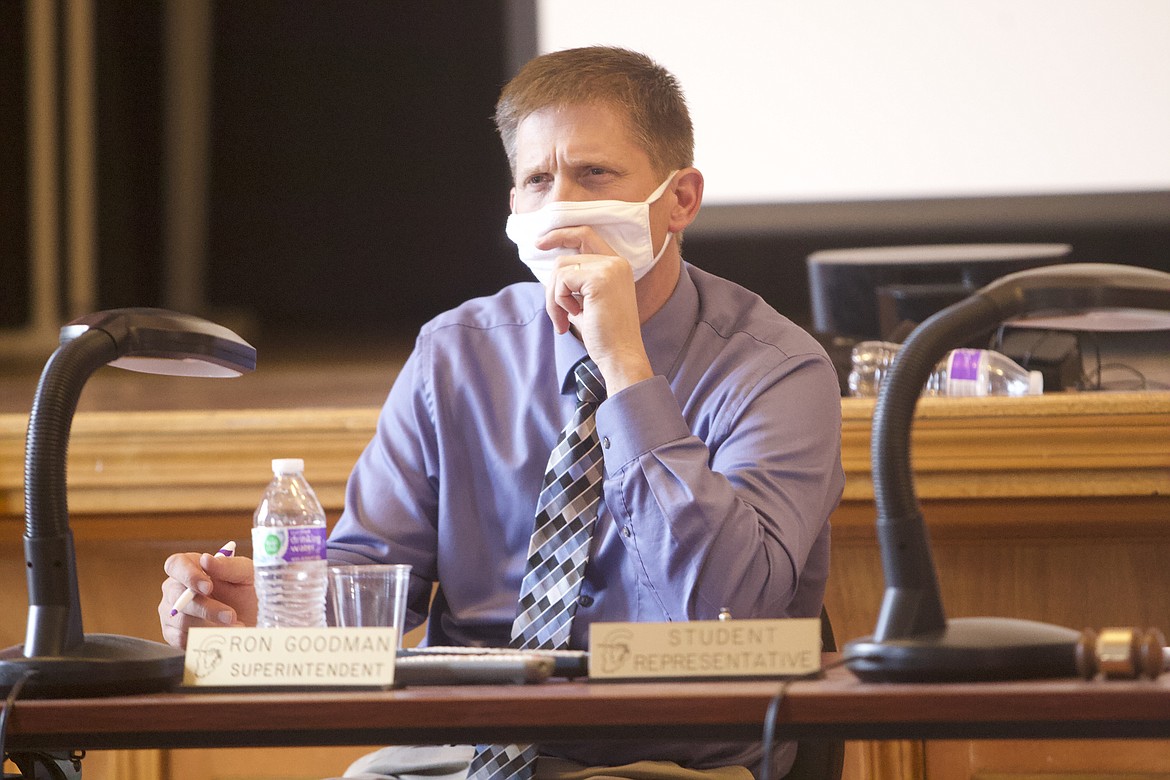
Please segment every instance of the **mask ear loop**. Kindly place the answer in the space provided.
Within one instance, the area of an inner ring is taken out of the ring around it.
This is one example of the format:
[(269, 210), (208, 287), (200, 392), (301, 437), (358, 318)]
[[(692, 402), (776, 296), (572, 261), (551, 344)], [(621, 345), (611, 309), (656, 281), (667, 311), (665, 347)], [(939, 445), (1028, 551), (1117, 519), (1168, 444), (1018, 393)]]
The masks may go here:
[[(666, 190), (673, 180), (674, 176), (678, 174), (681, 169), (674, 169), (659, 186), (644, 202), (648, 206), (658, 201), (664, 194)], [(661, 258), (664, 254), (668, 246), (673, 235), (673, 231), (667, 230), (665, 239), (661, 249), (656, 253), (650, 265), (655, 265)]]
[(650, 205), (658, 201), (663, 195), (675, 176), (682, 169), (674, 169), (665, 179), (650, 195), (643, 203)]
[(664, 254), (674, 234), (668, 230), (662, 247), (654, 257), (651, 264), (652, 265), (656, 264)]

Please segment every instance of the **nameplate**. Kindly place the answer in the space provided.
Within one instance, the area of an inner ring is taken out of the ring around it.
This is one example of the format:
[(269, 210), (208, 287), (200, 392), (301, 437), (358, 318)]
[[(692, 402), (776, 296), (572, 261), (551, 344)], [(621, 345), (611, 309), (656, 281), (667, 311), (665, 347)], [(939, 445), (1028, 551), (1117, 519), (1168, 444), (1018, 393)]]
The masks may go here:
[(671, 622), (665, 623), (593, 623), (590, 628), (589, 676), (593, 679), (710, 679), (744, 677), (785, 677), (809, 674), (819, 670), (821, 657), (820, 620), (816, 618)]
[(190, 629), (185, 658), (184, 685), (225, 687), (336, 686), (392, 686), (398, 644), (397, 631), (394, 627), (314, 628), (228, 628), (200, 627)]

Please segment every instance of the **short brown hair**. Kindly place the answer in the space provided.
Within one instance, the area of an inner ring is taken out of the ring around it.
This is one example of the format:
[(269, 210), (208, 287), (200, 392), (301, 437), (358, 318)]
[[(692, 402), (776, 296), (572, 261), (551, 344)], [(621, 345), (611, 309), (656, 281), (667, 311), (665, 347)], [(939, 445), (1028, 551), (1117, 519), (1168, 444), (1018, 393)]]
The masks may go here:
[(692, 124), (684, 95), (675, 77), (644, 54), (616, 47), (586, 47), (547, 53), (528, 62), (504, 88), (497, 103), (495, 121), (514, 176), (516, 169), (516, 132), (521, 121), (532, 113), (551, 107), (597, 103), (613, 107), (626, 117), (635, 142), (646, 151), (653, 166), (662, 174), (692, 165), (694, 141)]

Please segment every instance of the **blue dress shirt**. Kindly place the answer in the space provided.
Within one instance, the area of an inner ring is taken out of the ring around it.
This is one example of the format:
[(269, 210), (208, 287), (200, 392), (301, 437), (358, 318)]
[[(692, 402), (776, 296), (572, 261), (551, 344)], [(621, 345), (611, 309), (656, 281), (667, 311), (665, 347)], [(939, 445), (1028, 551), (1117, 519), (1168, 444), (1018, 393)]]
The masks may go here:
[[(641, 329), (654, 376), (610, 397), (598, 407), (596, 421), (604, 452), (604, 495), (572, 629), (571, 647), (585, 648), (593, 621), (673, 621), (714, 619), (724, 607), (737, 619), (819, 615), (828, 570), (830, 516), (845, 484), (840, 461), (840, 395), (835, 370), (817, 342), (750, 291), (685, 263), (672, 298)], [(407, 563), (413, 565), (408, 627), (428, 619), (427, 642), (433, 645), (507, 646), (548, 454), (575, 404), (572, 368), (586, 353), (574, 335), (556, 335), (546, 315), (543, 289), (538, 283), (520, 283), (442, 314), (424, 326), (381, 411), (376, 432), (350, 475), (344, 511), (329, 540), (330, 561)], [(640, 759), (672, 760), (695, 767), (758, 763), (758, 744), (623, 744), (542, 746), (542, 751), (589, 764), (613, 765)]]

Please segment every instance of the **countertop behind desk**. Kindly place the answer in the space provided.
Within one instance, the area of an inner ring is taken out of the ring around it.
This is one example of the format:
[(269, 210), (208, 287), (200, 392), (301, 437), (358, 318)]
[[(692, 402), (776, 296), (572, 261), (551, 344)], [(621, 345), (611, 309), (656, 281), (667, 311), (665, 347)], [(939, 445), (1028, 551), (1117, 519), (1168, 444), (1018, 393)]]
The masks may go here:
[[(329, 511), (340, 512), (346, 475), (375, 430), (377, 407), (79, 412), (72, 426), (68, 465), (70, 510), (73, 515), (141, 515), (249, 512), (268, 477), (270, 458), (291, 450), (305, 458), (313, 484)], [(914, 477), (918, 494), (925, 501), (970, 499), (1160, 497), (1170, 496), (1170, 392), (1054, 394), (1031, 398), (926, 398), (918, 404), (912, 439)], [(869, 442), (874, 401), (846, 398), (842, 400), (842, 456), (847, 478), (844, 503), (872, 501)], [(27, 414), (0, 414), (0, 517), (6, 521), (23, 514), (23, 461)]]

